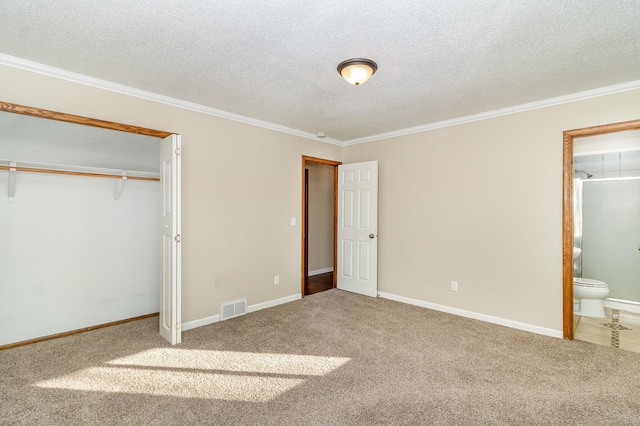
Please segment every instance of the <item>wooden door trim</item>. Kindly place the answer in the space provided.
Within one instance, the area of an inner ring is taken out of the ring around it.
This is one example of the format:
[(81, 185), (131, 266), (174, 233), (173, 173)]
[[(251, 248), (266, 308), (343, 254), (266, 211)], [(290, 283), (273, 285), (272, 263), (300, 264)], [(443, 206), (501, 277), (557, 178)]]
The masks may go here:
[(306, 258), (308, 254), (306, 251), (305, 242), (307, 227), (305, 215), (306, 206), (305, 193), (305, 166), (309, 163), (314, 163), (318, 164), (329, 165), (333, 167), (333, 228), (333, 281), (333, 288), (336, 288), (337, 280), (337, 233), (338, 207), (337, 203), (338, 199), (338, 167), (343, 162), (302, 155), (302, 186), (301, 233), (301, 295), (304, 299), (305, 293), (305, 288)]
[(54, 334), (35, 338), (23, 341), (16, 342), (0, 346), (0, 351), (41, 342), (70, 336), (82, 333), (99, 329), (123, 324), (140, 320), (159, 316), (158, 312), (152, 313), (125, 319), (101, 324), (92, 326)]
[(75, 115), (37, 108), (4, 102), (0, 102), (0, 110), (2, 111), (35, 117), (54, 120), (95, 127), (132, 133), (161, 138), (163, 139), (175, 133), (135, 126), (96, 119)]
[[(303, 204), (304, 208), (303, 221), (302, 223), (306, 225), (308, 223), (309, 213), (309, 176), (308, 169), (304, 168), (304, 195)], [(309, 236), (307, 231), (303, 230), (304, 241), (303, 244), (303, 277), (306, 278), (308, 277), (308, 258)]]
[(574, 138), (591, 136), (640, 129), (640, 120), (631, 120), (633, 121), (621, 122), (565, 131), (563, 131), (563, 214), (562, 236), (562, 257), (563, 271), (562, 275), (563, 285), (563, 338), (568, 339), (574, 339), (573, 292), (573, 177), (573, 160)]

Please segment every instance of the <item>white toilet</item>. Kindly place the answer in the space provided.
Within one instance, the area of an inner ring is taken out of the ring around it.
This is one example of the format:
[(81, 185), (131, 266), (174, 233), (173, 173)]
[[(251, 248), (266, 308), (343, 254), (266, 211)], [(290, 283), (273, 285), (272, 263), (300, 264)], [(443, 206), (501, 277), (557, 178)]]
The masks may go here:
[(601, 281), (586, 278), (574, 277), (574, 298), (580, 300), (580, 310), (573, 313), (577, 315), (598, 318), (604, 318), (606, 317), (603, 304), (603, 299), (609, 295), (609, 288), (607, 284)]
[[(578, 299), (580, 308), (579, 311), (574, 308), (574, 314), (577, 315), (598, 318), (606, 318), (603, 304), (603, 300), (609, 295), (609, 288), (607, 284), (601, 281), (592, 279), (578, 277), (574, 277), (574, 283), (573, 287), (574, 293), (574, 299)], [(573, 247), (574, 258), (581, 256), (581, 248)]]

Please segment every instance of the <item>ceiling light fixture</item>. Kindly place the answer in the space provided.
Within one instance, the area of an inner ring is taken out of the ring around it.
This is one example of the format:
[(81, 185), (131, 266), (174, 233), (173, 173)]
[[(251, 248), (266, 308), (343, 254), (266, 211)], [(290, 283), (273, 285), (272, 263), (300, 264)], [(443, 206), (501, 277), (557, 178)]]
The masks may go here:
[(347, 82), (354, 85), (359, 85), (367, 81), (376, 71), (378, 67), (374, 61), (362, 58), (355, 58), (342, 61), (337, 68), (338, 71)]

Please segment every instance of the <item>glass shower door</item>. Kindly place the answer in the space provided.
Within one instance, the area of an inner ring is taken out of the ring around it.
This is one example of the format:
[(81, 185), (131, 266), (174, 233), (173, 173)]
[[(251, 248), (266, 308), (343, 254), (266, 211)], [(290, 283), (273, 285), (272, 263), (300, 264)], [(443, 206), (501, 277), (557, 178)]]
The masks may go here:
[(582, 231), (582, 277), (605, 281), (610, 287), (610, 298), (640, 302), (640, 179), (607, 179), (603, 180), (583, 180)]

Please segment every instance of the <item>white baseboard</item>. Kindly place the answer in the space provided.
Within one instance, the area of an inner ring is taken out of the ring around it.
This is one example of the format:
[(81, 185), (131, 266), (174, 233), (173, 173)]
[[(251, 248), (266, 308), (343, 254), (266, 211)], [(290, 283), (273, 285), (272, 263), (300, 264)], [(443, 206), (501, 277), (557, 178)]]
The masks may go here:
[[(276, 306), (286, 303), (301, 299), (301, 295), (298, 294), (293, 295), (249, 306), (247, 308), (247, 312), (249, 313)], [(186, 331), (215, 323), (220, 321), (220, 314), (215, 315), (197, 320), (187, 322), (182, 324), (181, 331)]]
[(640, 324), (640, 305), (636, 303), (632, 302), (628, 302), (617, 300), (611, 300), (605, 299), (603, 302), (604, 307), (607, 314), (609, 317), (611, 314), (611, 310), (615, 309), (619, 311), (619, 318), (631, 323)]
[(559, 338), (563, 338), (563, 334), (561, 330), (555, 330), (541, 327), (519, 322), (483, 314), (473, 312), (419, 300), (382, 292), (378, 292), (379, 297), (421, 307), (452, 314), (464, 317), (478, 320), (534, 333)]
[(605, 299), (603, 302), (604, 307), (607, 308), (615, 309), (623, 311), (626, 313), (640, 314), (640, 306), (636, 303), (627, 303), (622, 301)]
[(190, 321), (186, 323), (183, 323), (181, 327), (182, 331), (186, 331), (203, 326), (209, 325), (220, 321), (220, 316), (221, 315), (217, 314), (212, 316), (204, 318), (198, 320)]
[(326, 273), (333, 272), (333, 267), (328, 267), (330, 268), (324, 268), (311, 271), (308, 272), (308, 276), (312, 276), (321, 274)]
[[(395, 301), (425, 308), (448, 313), (468, 318), (496, 324), (512, 328), (557, 338), (563, 338), (562, 331), (545, 328), (515, 321), (446, 306), (383, 292), (378, 292), (379, 297)], [(249, 306), (247, 308), (248, 313), (254, 312), (294, 301), (301, 299), (301, 294), (295, 294), (289, 296)], [(199, 327), (215, 323), (220, 321), (219, 314), (182, 324), (182, 331), (187, 331)]]
[(249, 313), (272, 307), (291, 302), (297, 300), (301, 299), (302, 295), (298, 293), (293, 295), (277, 299), (270, 301), (248, 306), (246, 311)]

